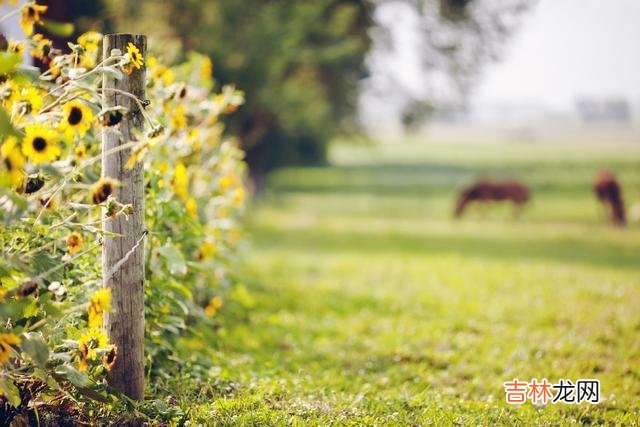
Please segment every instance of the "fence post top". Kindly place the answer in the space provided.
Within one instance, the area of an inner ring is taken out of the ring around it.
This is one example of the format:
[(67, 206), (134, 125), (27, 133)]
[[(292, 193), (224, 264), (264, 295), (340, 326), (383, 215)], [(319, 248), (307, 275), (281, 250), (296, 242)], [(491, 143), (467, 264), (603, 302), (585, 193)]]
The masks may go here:
[(146, 38), (146, 35), (142, 34), (128, 33), (107, 33), (103, 35), (105, 36), (103, 37), (119, 37), (142, 38)]

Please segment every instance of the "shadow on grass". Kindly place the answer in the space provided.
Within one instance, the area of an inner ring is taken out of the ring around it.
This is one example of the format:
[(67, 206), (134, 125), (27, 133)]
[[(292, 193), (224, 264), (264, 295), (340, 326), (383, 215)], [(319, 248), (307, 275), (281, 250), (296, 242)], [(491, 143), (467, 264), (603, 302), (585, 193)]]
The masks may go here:
[(639, 265), (638, 258), (638, 247), (621, 247), (610, 242), (595, 242), (563, 237), (548, 239), (537, 239), (513, 234), (508, 237), (494, 238), (484, 236), (462, 235), (446, 235), (423, 233), (419, 235), (411, 235), (399, 232), (390, 232), (382, 234), (372, 234), (344, 230), (340, 231), (305, 229), (285, 229), (274, 227), (256, 226), (254, 230), (255, 243), (258, 247), (273, 248), (273, 243), (277, 242), (278, 248), (299, 253), (335, 252), (353, 252), (365, 254), (385, 253), (411, 256), (448, 254), (476, 258), (508, 262), (534, 260), (540, 260), (556, 263), (567, 263), (601, 267), (637, 269)]
[[(374, 194), (419, 194), (435, 190), (452, 191), (476, 179), (483, 178), (512, 178), (519, 179), (531, 186), (536, 190), (557, 190), (563, 192), (586, 190), (590, 192), (594, 177), (603, 166), (597, 163), (555, 162), (532, 161), (526, 164), (502, 162), (497, 161), (489, 164), (424, 162), (416, 163), (387, 163), (351, 166), (335, 166), (300, 168), (284, 168), (269, 175), (269, 189), (274, 192), (297, 192), (346, 194), (367, 192)], [(606, 166), (619, 172), (635, 170), (636, 164), (620, 163)]]

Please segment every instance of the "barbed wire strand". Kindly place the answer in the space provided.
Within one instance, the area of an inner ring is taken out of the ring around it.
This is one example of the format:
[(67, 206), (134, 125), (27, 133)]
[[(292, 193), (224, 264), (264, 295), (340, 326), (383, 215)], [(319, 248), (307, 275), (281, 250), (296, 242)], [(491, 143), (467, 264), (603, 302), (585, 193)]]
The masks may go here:
[(123, 264), (127, 262), (128, 259), (132, 256), (135, 251), (141, 244), (148, 233), (148, 230), (145, 230), (137, 241), (135, 245), (110, 269), (104, 274), (104, 278), (108, 280), (120, 269)]

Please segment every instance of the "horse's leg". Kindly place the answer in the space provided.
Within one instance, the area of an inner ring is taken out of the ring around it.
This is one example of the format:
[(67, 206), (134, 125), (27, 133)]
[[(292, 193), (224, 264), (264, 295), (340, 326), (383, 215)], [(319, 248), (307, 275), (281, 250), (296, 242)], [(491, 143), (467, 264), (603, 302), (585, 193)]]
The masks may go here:
[(481, 199), (480, 201), (481, 209), (481, 219), (486, 220), (488, 217), (491, 203), (489, 200), (485, 199)]
[(522, 213), (523, 207), (524, 209), (524, 204), (520, 202), (516, 201), (513, 202), (512, 218), (514, 221), (519, 219)]

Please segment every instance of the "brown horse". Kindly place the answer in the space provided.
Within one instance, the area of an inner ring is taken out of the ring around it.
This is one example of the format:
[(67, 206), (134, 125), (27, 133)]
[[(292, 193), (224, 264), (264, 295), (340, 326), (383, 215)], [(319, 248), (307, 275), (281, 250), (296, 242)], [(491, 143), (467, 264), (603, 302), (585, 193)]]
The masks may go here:
[(594, 184), (594, 190), (598, 199), (605, 209), (612, 223), (618, 226), (624, 226), (626, 222), (625, 207), (620, 184), (613, 173), (609, 171), (602, 171), (598, 176), (596, 181)]
[(519, 211), (530, 199), (530, 191), (528, 187), (516, 181), (495, 181), (481, 180), (466, 188), (460, 193), (454, 213), (455, 217), (461, 217), (469, 203), (476, 202), (511, 201)]

